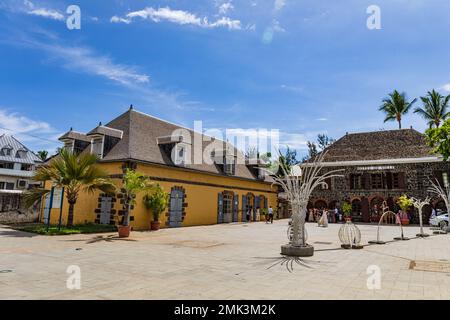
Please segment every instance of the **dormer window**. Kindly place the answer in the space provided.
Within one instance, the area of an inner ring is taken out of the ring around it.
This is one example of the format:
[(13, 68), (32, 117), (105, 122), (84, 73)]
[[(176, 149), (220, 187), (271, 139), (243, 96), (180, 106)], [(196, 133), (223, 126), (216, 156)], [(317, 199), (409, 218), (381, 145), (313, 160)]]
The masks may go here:
[(235, 175), (236, 162), (235, 161), (234, 157), (224, 157), (224, 173), (228, 175)]
[(22, 159), (26, 158), (27, 154), (27, 151), (25, 150), (18, 150), (16, 153), (16, 158)]
[(12, 147), (8, 146), (6, 146), (1, 149), (0, 154), (2, 156), (11, 156), (12, 151)]
[(91, 153), (95, 155), (100, 159), (104, 158), (103, 157), (103, 137), (97, 137), (92, 140), (92, 144)]
[(189, 132), (175, 131), (169, 136), (162, 136), (157, 138), (157, 143), (166, 156), (170, 157), (174, 165), (181, 166), (185, 166), (191, 163), (191, 150), (190, 137)]
[(73, 152), (74, 150), (74, 140), (67, 140), (64, 144), (64, 149), (70, 152)]
[(175, 157), (174, 161), (176, 165), (182, 166), (186, 165), (186, 157), (187, 153), (186, 151), (186, 147), (180, 144), (176, 144), (174, 149)]

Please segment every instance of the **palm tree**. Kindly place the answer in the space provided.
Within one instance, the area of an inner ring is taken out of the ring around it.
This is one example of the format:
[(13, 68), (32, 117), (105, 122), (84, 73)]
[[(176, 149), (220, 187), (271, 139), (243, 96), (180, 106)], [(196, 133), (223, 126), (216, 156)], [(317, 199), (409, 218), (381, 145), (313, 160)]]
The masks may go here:
[(403, 115), (407, 114), (412, 105), (416, 102), (417, 98), (408, 103), (405, 93), (400, 93), (395, 89), (387, 98), (383, 99), (383, 103), (379, 110), (386, 113), (386, 117), (384, 122), (391, 121), (397, 121), (399, 124), (399, 129), (401, 129), (401, 121)]
[(44, 196), (52, 191), (45, 188), (45, 182), (49, 182), (52, 187), (64, 189), (69, 205), (69, 210), (67, 224), (70, 228), (73, 224), (74, 212), (74, 208), (79, 196), (80, 192), (94, 193), (94, 191), (99, 190), (109, 194), (115, 192), (116, 187), (108, 177), (106, 172), (99, 168), (97, 164), (97, 156), (90, 154), (83, 154), (77, 155), (63, 148), (57, 157), (47, 165), (39, 167), (36, 171), (32, 179), (35, 181), (44, 183), (44, 188), (37, 188), (27, 191), (24, 196), (27, 206), (31, 207)]
[(448, 104), (450, 100), (450, 95), (443, 96), (439, 93), (433, 89), (432, 92), (428, 91), (427, 96), (419, 98), (423, 101), (423, 108), (415, 108), (414, 113), (420, 114), (424, 119), (428, 120), (428, 124), (430, 128), (434, 125), (437, 129), (440, 125), (442, 121), (443, 123), (450, 114), (448, 110)]

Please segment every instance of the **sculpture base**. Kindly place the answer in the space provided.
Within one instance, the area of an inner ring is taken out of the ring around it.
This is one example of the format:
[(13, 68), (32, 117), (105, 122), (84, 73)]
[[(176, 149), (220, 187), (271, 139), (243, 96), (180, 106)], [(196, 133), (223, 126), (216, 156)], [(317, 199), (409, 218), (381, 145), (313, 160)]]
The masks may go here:
[(286, 256), (303, 257), (309, 257), (314, 255), (314, 247), (309, 245), (303, 246), (293, 246), (289, 244), (287, 245), (283, 245), (281, 248), (281, 254)]
[(346, 249), (363, 249), (363, 246), (361, 245), (349, 245), (343, 244), (342, 243), (341, 248)]
[(420, 234), (416, 234), (417, 237), (422, 238), (428, 237), (431, 235), (424, 233), (418, 233)]
[(394, 240), (398, 241), (402, 241), (411, 240), (407, 237), (395, 237)]
[(383, 241), (371, 240), (373, 241), (368, 241), (369, 244), (372, 244), (383, 245), (387, 243)]

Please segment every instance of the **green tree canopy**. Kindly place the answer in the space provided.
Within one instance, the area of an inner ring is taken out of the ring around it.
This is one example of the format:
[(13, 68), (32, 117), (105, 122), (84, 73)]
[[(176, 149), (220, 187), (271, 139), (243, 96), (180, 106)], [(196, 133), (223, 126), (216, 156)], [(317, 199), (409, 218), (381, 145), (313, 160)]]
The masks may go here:
[(433, 148), (433, 152), (442, 155), (446, 162), (450, 156), (450, 119), (447, 119), (442, 126), (435, 128), (429, 128), (426, 132), (427, 144)]

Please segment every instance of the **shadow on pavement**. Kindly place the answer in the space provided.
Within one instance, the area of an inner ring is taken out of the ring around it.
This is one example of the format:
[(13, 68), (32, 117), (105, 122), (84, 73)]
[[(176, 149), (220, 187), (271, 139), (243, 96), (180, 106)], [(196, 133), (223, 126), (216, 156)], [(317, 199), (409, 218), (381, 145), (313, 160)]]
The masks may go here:
[(4, 236), (5, 237), (27, 238), (30, 238), (38, 236), (38, 234), (30, 233), (16, 230), (10, 229), (12, 230), (0, 230), (0, 237)]
[(121, 238), (115, 235), (111, 235), (105, 236), (99, 235), (101, 236), (96, 236), (90, 239), (77, 239), (65, 240), (63, 241), (70, 242), (85, 242), (88, 244), (96, 243), (104, 241), (105, 242), (124, 241), (137, 242), (137, 240), (128, 238)]

